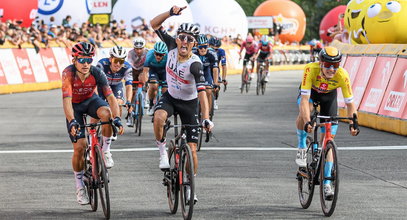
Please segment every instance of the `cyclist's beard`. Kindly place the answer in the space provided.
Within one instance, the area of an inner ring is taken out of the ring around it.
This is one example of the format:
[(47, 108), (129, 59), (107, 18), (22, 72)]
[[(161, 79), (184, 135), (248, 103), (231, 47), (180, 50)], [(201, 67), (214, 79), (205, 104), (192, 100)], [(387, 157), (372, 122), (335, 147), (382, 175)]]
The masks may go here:
[(86, 73), (81, 72), (80, 70), (76, 69), (77, 73), (80, 73), (78, 75), (85, 77), (89, 75), (90, 73), (90, 71)]

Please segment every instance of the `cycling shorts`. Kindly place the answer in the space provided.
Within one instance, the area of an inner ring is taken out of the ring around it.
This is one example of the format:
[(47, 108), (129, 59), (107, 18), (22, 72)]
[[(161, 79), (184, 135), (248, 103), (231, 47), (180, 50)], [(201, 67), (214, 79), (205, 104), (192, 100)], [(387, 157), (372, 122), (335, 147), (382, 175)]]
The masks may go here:
[[(139, 81), (139, 76), (143, 71), (143, 69), (139, 70), (137, 70), (133, 68), (133, 73), (132, 71), (133, 76), (133, 80), (135, 81)], [(133, 83), (133, 89), (137, 89), (138, 85), (138, 84)]]
[[(111, 89), (113, 93), (116, 98), (116, 99), (120, 99), (124, 101), (124, 94), (123, 85), (124, 84), (120, 83), (116, 85), (110, 85)], [(102, 88), (101, 90), (98, 86), (98, 93), (100, 97), (104, 100), (106, 100), (106, 98), (103, 93)]]
[(246, 53), (243, 60), (243, 64), (244, 66), (247, 64), (247, 60), (248, 62), (250, 58), (254, 56), (254, 54), (248, 54)]
[(260, 53), (258, 57), (257, 56), (257, 61), (258, 63), (263, 62), (269, 62), (265, 59), (269, 56), (270, 53)]
[(168, 86), (166, 82), (166, 72), (164, 71), (165, 72), (160, 72), (152, 71), (152, 70), (150, 67), (149, 74), (149, 82), (150, 84), (152, 80), (153, 81), (159, 82), (157, 81), (163, 81), (162, 87), (167, 88)]
[[(337, 102), (337, 91), (336, 89), (331, 92), (327, 93), (319, 93), (312, 89), (311, 90), (311, 94), (309, 102), (312, 103), (315, 101), (320, 103), (320, 115), (325, 116), (338, 116), (337, 111), (338, 107)], [(299, 105), (301, 101), (301, 96), (300, 93), (297, 102), (298, 106)], [(325, 121), (325, 119), (321, 119), (321, 123)]]
[[(155, 108), (155, 111), (161, 109), (166, 111), (168, 115), (167, 117), (171, 117), (174, 113), (178, 113), (178, 114), (181, 119), (182, 124), (198, 125), (197, 108), (198, 102), (198, 98), (186, 101), (173, 98), (167, 91), (162, 96)], [(198, 143), (198, 128), (192, 128), (188, 127), (186, 130), (187, 138), (187, 142)]]
[[(77, 122), (82, 126), (84, 126), (83, 115), (84, 114), (91, 116), (92, 118), (99, 119), (97, 115), (97, 111), (100, 107), (107, 106), (109, 104), (97, 95), (95, 93), (91, 98), (87, 99), (80, 103), (72, 103), (74, 113), (74, 117)], [(74, 140), (74, 136), (70, 135), (69, 124), (68, 120), (66, 118), (66, 123), (69, 136), (72, 143)], [(85, 129), (81, 129), (79, 135), (78, 139), (83, 138), (85, 138)]]

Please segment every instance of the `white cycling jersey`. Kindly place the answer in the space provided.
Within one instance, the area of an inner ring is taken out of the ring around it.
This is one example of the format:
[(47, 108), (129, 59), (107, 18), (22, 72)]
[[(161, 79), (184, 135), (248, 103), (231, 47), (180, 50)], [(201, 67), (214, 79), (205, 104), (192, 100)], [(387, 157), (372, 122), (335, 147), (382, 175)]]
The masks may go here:
[(136, 51), (135, 53), (134, 49), (133, 49), (128, 52), (127, 61), (131, 65), (133, 69), (140, 71), (143, 69), (145, 60), (146, 60), (146, 56), (149, 50), (146, 48), (145, 47), (141, 56), (137, 56)]

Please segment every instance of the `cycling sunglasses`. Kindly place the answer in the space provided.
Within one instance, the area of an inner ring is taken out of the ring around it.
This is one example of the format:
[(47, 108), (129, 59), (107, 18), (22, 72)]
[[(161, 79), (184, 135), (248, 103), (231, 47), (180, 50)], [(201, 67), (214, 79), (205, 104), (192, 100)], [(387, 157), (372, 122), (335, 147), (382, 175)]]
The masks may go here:
[(124, 59), (112, 57), (112, 63), (117, 63), (122, 64), (126, 61)]
[(77, 61), (81, 64), (85, 64), (86, 63), (91, 64), (93, 62), (93, 58), (77, 58)]
[(198, 45), (198, 49), (207, 49), (208, 47), (208, 45)]
[(134, 47), (137, 49), (143, 49), (144, 46), (142, 42), (136, 42), (135, 44), (134, 42)]
[(181, 41), (185, 41), (186, 38), (187, 40), (188, 41), (186, 42), (191, 43), (195, 41), (195, 38), (189, 35), (181, 34), (180, 34), (176, 37)]
[(328, 69), (332, 68), (332, 66), (334, 70), (337, 70), (339, 68), (340, 64), (338, 61), (338, 63), (322, 62), (322, 64), (323, 68)]
[(155, 56), (161, 57), (165, 56), (165, 54), (154, 52)]

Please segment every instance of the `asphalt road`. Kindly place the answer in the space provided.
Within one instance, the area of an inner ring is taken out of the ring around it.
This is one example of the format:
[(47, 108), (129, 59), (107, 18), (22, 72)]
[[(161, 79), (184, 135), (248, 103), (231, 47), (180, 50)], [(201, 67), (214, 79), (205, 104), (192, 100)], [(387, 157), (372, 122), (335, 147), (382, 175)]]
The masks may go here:
[[(295, 119), (298, 113), (296, 102), (297, 90), (301, 77), (301, 71), (272, 72), (265, 96), (255, 96), (254, 86), (248, 94), (241, 94), (238, 89), (240, 78), (235, 75), (229, 77), (229, 85), (226, 93), (221, 93), (219, 108), (215, 114), (215, 138), (199, 152), (199, 168), (196, 186), (199, 202), (195, 205), (193, 219), (310, 219), (323, 218), (319, 200), (319, 192), (317, 187), (313, 202), (307, 210), (302, 209), (298, 201), (295, 158), (296, 150)], [(75, 200), (75, 187), (71, 164), (72, 147), (67, 136), (62, 105), (62, 95), (60, 90), (5, 95), (0, 95), (0, 219), (103, 219), (102, 211), (92, 212), (89, 206), (79, 206)], [(340, 179), (340, 192), (336, 210), (331, 219), (407, 219), (407, 188), (407, 137), (362, 127), (359, 137), (350, 137), (347, 124), (341, 124), (336, 140), (339, 147)], [(166, 190), (162, 184), (163, 173), (158, 169), (159, 154), (155, 146), (150, 117), (144, 119), (142, 137), (137, 137), (131, 128), (112, 145), (115, 167), (109, 170), (112, 219), (182, 219), (181, 214), (170, 215), (166, 197)]]

